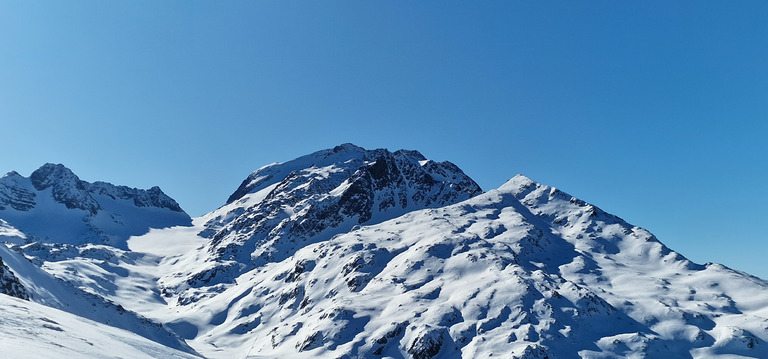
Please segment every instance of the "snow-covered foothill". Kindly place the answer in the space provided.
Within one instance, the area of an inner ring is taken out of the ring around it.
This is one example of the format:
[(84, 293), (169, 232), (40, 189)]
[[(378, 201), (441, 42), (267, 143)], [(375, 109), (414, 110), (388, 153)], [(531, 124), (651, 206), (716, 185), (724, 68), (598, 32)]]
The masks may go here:
[(3, 260), (4, 265), (12, 271), (25, 292), (30, 301), (67, 312), (77, 316), (107, 325), (126, 330), (170, 348), (195, 353), (192, 349), (173, 332), (169, 330), (162, 325), (102, 296), (87, 292), (75, 287), (72, 283), (63, 281), (40, 268), (21, 254), (10, 249), (4, 245), (0, 244), (0, 256)]
[(131, 332), (92, 321), (79, 316), (36, 303), (7, 296), (0, 295), (0, 324), (0, 339), (1, 357), (6, 358), (122, 358), (147, 359), (166, 358), (171, 359), (200, 358), (199, 356), (176, 350), (149, 340)]

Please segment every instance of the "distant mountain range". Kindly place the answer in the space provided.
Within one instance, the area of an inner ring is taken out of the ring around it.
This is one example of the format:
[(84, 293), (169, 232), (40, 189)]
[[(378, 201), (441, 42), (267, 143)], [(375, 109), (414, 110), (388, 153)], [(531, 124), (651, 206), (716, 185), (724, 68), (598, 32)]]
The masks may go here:
[(193, 219), (157, 187), (145, 190), (81, 180), (63, 165), (46, 164), (27, 177), (12, 171), (0, 179), (0, 294), (5, 310), (0, 312), (0, 338), (8, 355), (45, 357), (220, 358), (642, 358), (768, 358), (768, 282), (717, 264), (697, 265), (663, 245), (654, 235), (573, 196), (518, 174), (498, 189), (485, 192), (453, 163), (430, 161), (416, 151), (367, 150), (348, 143), (282, 163), (267, 165), (249, 175), (220, 208)]

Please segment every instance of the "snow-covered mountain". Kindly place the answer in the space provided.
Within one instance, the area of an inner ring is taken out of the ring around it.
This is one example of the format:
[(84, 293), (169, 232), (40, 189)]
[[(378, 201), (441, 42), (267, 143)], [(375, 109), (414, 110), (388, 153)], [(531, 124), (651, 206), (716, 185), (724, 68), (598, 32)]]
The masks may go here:
[(159, 187), (143, 190), (101, 182), (90, 183), (79, 179), (72, 171), (60, 164), (46, 164), (35, 171), (27, 178), (15, 172), (9, 172), (0, 179), (0, 218), (23, 232), (27, 243), (70, 245), (103, 244), (122, 249), (126, 249), (126, 241), (130, 236), (144, 234), (150, 229), (191, 224), (191, 219), (174, 200), (164, 194)]
[[(559, 190), (518, 175), (496, 190), (484, 192), (454, 164), (429, 161), (416, 151), (367, 150), (347, 144), (282, 163), (270, 164), (252, 173), (222, 207), (189, 222), (172, 199), (160, 195), (145, 197), (139, 189), (104, 196), (60, 166), (26, 178), (12, 172), (0, 181), (0, 236), (9, 246), (0, 246), (5, 265), (0, 288), (12, 287), (37, 302), (56, 307), (55, 299), (43, 300), (46, 289), (60, 298), (85, 297), (112, 305), (139, 320), (161, 324), (167, 335), (149, 332), (146, 326), (114, 325), (115, 310), (97, 309), (98, 314), (70, 312), (136, 332), (160, 344), (173, 346), (175, 336), (185, 340), (173, 348), (211, 358), (352, 358), (361, 357), (425, 358), (491, 357), (518, 358), (682, 358), (737, 357), (768, 358), (768, 282), (717, 264), (696, 265), (668, 248), (647, 231)], [(40, 222), (24, 211), (41, 217), (76, 214), (90, 232), (83, 236), (72, 235), (71, 226), (57, 239), (55, 226), (71, 217), (35, 228)], [(122, 232), (95, 219), (120, 217)], [(141, 213), (149, 207), (158, 222), (146, 222)], [(121, 202), (120, 212), (108, 203)], [(45, 250), (35, 249), (36, 243), (45, 243)], [(101, 188), (126, 188), (102, 184)]]

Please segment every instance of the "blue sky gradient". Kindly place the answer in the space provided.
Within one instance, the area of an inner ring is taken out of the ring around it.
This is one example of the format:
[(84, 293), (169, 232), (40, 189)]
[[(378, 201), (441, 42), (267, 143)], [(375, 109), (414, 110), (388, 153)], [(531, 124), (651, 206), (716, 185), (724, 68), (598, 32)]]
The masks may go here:
[(348, 141), (367, 148), (417, 149), (432, 159), (453, 161), (489, 191), (518, 173), (557, 187), (655, 233), (661, 241), (696, 262), (718, 262), (768, 279), (763, 257), (768, 248), (766, 231), (768, 155), (765, 145), (768, 129), (768, 2), (747, 0), (736, 3), (720, 1), (495, 1), (479, 2), (439, 1), (251, 1), (247, 2), (155, 1), (0, 1), (0, 151), (0, 172), (15, 170), (26, 176), (45, 162), (64, 163), (83, 179), (146, 188), (158, 184), (193, 216), (218, 208), (250, 172), (268, 163), (287, 160)]

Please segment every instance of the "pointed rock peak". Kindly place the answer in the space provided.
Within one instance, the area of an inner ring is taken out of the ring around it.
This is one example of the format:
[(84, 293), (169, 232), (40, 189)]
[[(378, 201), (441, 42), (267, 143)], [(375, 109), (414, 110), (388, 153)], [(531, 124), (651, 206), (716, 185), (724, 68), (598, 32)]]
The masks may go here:
[(345, 143), (334, 147), (332, 150), (333, 153), (346, 152), (363, 152), (367, 151), (363, 148), (355, 145), (351, 143)]
[(418, 161), (423, 161), (427, 160), (427, 158), (417, 150), (410, 150), (402, 149), (397, 151), (396, 152), (395, 150), (394, 155), (399, 156), (409, 157), (414, 159)]
[(35, 170), (30, 176), (32, 183), (37, 190), (43, 190), (55, 184), (70, 185), (82, 189), (82, 184), (79, 178), (68, 168), (61, 164), (56, 164), (48, 163)]
[(15, 178), (22, 177), (18, 172), (14, 171), (11, 171), (2, 176), (2, 178)]

